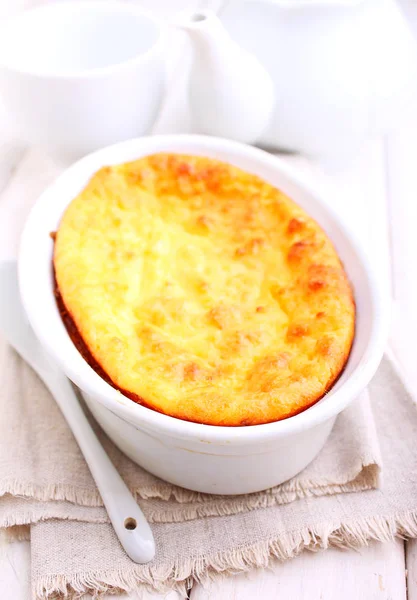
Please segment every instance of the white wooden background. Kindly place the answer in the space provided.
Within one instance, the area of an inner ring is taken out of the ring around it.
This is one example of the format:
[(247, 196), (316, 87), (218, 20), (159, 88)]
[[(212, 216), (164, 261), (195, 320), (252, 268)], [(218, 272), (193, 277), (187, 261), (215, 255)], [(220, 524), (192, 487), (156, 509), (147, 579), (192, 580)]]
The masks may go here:
[[(411, 110), (404, 125), (386, 138), (370, 141), (352, 164), (337, 172), (331, 172), (300, 157), (286, 157), (321, 189), (329, 201), (361, 236), (376, 268), (390, 287), (394, 300), (394, 309), (391, 345), (411, 388), (417, 396), (417, 373), (414, 343), (417, 333), (417, 281), (415, 264), (417, 257), (417, 96), (414, 115)], [(357, 552), (331, 549), (317, 554), (306, 552), (294, 560), (275, 565), (270, 569), (218, 580), (205, 588), (195, 584), (188, 595), (193, 600), (334, 600), (417, 600), (417, 541), (397, 541), (391, 543), (371, 545)], [(15, 256), (17, 239), (22, 227), (25, 215), (37, 196), (59, 171), (58, 167), (40, 152), (15, 139), (0, 105), (0, 258)], [(19, 542), (0, 548), (0, 599), (5, 600), (30, 600), (30, 548), (28, 542)], [(143, 5), (167, 18), (179, 9), (220, 5), (213, 0), (136, 0)], [(34, 4), (40, 4), (46, 0), (0, 0), (0, 18)], [(398, 0), (416, 34), (417, 30), (417, 0)], [(187, 131), (187, 116), (175, 110), (175, 126)], [(159, 130), (171, 131), (168, 106)], [(170, 594), (166, 600), (185, 600), (177, 594)], [(181, 84), (175, 86), (175, 95), (182, 95)], [(150, 594), (149, 600), (161, 600), (162, 596)], [(177, 54), (184, 50), (179, 42)]]

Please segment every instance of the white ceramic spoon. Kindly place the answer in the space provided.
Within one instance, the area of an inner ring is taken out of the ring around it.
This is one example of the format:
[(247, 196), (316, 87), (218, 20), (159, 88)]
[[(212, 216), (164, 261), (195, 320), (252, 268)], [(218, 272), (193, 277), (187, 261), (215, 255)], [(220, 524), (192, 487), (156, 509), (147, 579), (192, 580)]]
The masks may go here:
[(95, 481), (117, 536), (129, 557), (136, 563), (147, 563), (155, 557), (155, 545), (152, 532), (140, 508), (107, 455), (88, 422), (70, 382), (43, 350), (28, 322), (21, 303), (18, 285), (16, 262), (0, 262), (0, 330), (5, 336), (7, 340), (22, 357), (38, 374), (53, 395), (76, 439)]

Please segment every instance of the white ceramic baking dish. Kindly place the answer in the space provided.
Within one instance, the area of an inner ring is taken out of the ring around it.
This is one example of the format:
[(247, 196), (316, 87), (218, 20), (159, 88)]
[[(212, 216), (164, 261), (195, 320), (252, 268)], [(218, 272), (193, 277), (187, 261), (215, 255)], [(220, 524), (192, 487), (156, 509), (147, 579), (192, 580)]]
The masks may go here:
[[(325, 443), (337, 416), (366, 386), (375, 372), (382, 356), (387, 333), (389, 304), (382, 285), (375, 279), (365, 256), (336, 216), (295, 173), (278, 159), (258, 149), (230, 141), (209, 137), (181, 135), (140, 138), (106, 148), (84, 158), (65, 171), (41, 196), (30, 214), (23, 233), (19, 261), (19, 276), (22, 299), (30, 321), (39, 339), (72, 381), (79, 386), (93, 415), (117, 446), (134, 461), (161, 478), (188, 489), (217, 494), (240, 494), (262, 490), (287, 480), (303, 469), (317, 454)], [(345, 370), (330, 392), (311, 408), (291, 418), (270, 424), (236, 428), (209, 426), (180, 420), (159, 413), (135, 403), (110, 386), (86, 363), (73, 344), (63, 324), (54, 299), (52, 263), (53, 244), (49, 233), (56, 230), (66, 206), (85, 185), (92, 174), (102, 166), (133, 160), (145, 155), (162, 151), (204, 155), (227, 161), (262, 177), (288, 194), (321, 224), (335, 244), (353, 285), (357, 307), (356, 333), (353, 348)]]

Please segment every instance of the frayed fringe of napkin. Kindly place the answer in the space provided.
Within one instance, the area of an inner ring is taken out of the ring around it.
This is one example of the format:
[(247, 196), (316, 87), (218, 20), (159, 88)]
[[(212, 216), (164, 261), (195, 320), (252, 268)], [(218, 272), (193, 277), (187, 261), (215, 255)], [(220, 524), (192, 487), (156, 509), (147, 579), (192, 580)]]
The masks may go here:
[[(135, 492), (136, 500), (145, 499), (175, 500), (178, 504), (152, 510), (144, 506), (147, 518), (151, 522), (167, 523), (187, 521), (203, 517), (232, 515), (252, 510), (290, 503), (296, 500), (335, 494), (363, 491), (378, 488), (380, 484), (380, 466), (374, 464), (361, 466), (359, 475), (345, 483), (334, 484), (328, 483), (321, 485), (308, 481), (304, 482), (302, 487), (295, 481), (289, 481), (276, 488), (272, 488), (263, 492), (234, 497), (200, 493), (167, 484), (157, 485)], [(4, 481), (0, 489), (0, 496), (7, 494), (32, 498), (45, 502), (53, 500), (62, 500), (88, 507), (102, 507), (103, 503), (97, 490), (77, 488), (72, 486), (59, 484), (43, 487), (16, 480)], [(0, 528), (11, 527), (22, 524), (14, 521), (10, 514), (7, 520), (0, 517)], [(29, 513), (25, 522), (37, 522), (37, 517)], [(58, 518), (71, 519), (71, 514), (61, 514)]]
[(170, 568), (163, 568), (141, 566), (139, 571), (133, 567), (130, 571), (112, 571), (84, 574), (80, 573), (75, 576), (62, 576), (52, 575), (41, 578), (34, 584), (34, 596), (39, 600), (45, 600), (53, 598), (75, 598), (87, 593), (93, 594), (129, 592), (144, 593), (137, 598), (146, 598), (146, 590), (164, 593), (171, 591), (177, 591), (184, 596), (194, 580), (202, 585), (220, 573), (229, 575), (248, 571), (254, 568), (266, 568), (271, 559), (286, 560), (294, 557), (304, 550), (317, 551), (331, 547), (336, 547), (341, 549), (356, 548), (367, 545), (371, 541), (387, 542), (397, 537), (417, 537), (417, 510), (390, 518), (374, 517), (342, 524), (324, 524), (313, 529), (310, 528), (263, 542), (226, 552), (222, 552), (210, 558), (195, 558), (179, 562), (174, 562)]

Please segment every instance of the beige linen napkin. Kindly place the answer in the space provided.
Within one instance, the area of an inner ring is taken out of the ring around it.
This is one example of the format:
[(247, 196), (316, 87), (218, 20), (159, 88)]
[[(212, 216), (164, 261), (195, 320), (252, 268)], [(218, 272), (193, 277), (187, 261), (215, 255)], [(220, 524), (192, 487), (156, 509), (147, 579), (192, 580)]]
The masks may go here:
[[(331, 544), (343, 547), (363, 544), (372, 539), (384, 540), (396, 535), (417, 535), (417, 411), (391, 365), (385, 359), (371, 387), (340, 416), (325, 447), (317, 458), (297, 478), (263, 493), (234, 497), (209, 496), (188, 491), (162, 481), (143, 470), (121, 454), (103, 433), (99, 433), (104, 446), (152, 523), (157, 545), (157, 556), (150, 564), (141, 566), (132, 563), (124, 553), (109, 524), (99, 496), (78, 448), (57, 406), (35, 374), (3, 343), (0, 348), (0, 526), (15, 535), (27, 534), (30, 525), (32, 560), (32, 581), (35, 597), (48, 599), (56, 594), (79, 594), (90, 592), (144, 589), (144, 584), (161, 591), (173, 589), (184, 591), (191, 577), (201, 580), (218, 571), (233, 572), (267, 564), (271, 557), (283, 559), (294, 556), (304, 548), (317, 549)], [(382, 463), (384, 467), (383, 486), (378, 489)]]

